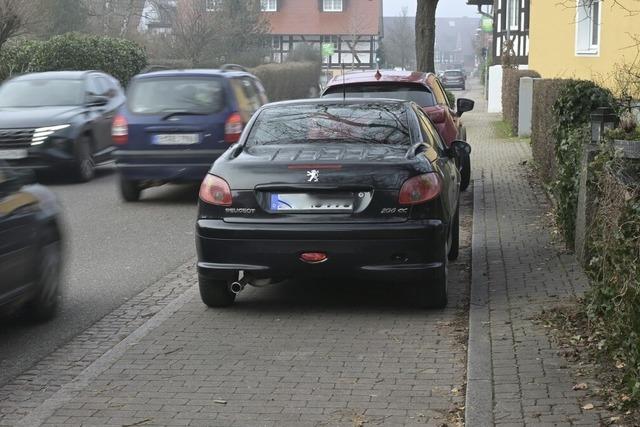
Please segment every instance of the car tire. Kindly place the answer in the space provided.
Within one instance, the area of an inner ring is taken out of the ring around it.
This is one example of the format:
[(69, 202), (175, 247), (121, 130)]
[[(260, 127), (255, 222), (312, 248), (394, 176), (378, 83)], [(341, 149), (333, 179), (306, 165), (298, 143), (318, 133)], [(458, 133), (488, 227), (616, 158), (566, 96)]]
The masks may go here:
[(459, 254), (459, 205), (456, 210), (451, 228), (451, 243), (448, 254), (448, 260), (453, 261), (457, 259)]
[(215, 308), (218, 307), (226, 307), (230, 306), (234, 303), (236, 296), (229, 288), (229, 282), (225, 280), (221, 280), (211, 279), (199, 276), (199, 289), (202, 302), (209, 307)]
[[(444, 255), (442, 265), (430, 275), (427, 283), (419, 283), (417, 288), (416, 302), (420, 308), (433, 309), (441, 309), (446, 308), (448, 301), (448, 270), (447, 257)], [(442, 252), (445, 252), (444, 247)]]
[(141, 194), (142, 189), (137, 181), (128, 180), (121, 176), (120, 175), (119, 180), (120, 193), (123, 199), (127, 202), (135, 202), (139, 201)]
[(46, 235), (45, 242), (40, 249), (39, 254), (39, 260), (37, 278), (37, 294), (27, 303), (25, 308), (28, 316), (34, 320), (39, 322), (51, 319), (56, 313), (59, 306), (61, 281), (62, 249), (61, 242), (55, 238), (55, 234), (51, 232)]
[(79, 182), (87, 182), (92, 180), (95, 175), (95, 164), (92, 153), (92, 141), (90, 136), (85, 134), (78, 138), (76, 144), (75, 157), (76, 155), (74, 170), (75, 179)]

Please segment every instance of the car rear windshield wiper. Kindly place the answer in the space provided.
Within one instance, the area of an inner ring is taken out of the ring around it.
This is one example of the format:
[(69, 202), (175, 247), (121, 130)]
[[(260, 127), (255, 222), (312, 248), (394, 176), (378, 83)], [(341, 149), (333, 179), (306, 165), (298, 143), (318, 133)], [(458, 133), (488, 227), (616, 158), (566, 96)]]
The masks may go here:
[(191, 115), (195, 116), (208, 115), (207, 113), (196, 112), (176, 111), (177, 112), (172, 112), (167, 114), (163, 116), (161, 120), (166, 120), (174, 116), (181, 115)]

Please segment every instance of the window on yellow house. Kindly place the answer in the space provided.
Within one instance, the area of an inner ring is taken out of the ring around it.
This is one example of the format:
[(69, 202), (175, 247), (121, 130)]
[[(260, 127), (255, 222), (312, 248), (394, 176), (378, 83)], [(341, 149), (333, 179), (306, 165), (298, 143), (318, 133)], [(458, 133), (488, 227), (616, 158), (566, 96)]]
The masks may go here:
[(596, 55), (599, 53), (600, 41), (601, 10), (601, 0), (578, 0), (578, 4), (576, 18), (576, 54), (581, 55)]

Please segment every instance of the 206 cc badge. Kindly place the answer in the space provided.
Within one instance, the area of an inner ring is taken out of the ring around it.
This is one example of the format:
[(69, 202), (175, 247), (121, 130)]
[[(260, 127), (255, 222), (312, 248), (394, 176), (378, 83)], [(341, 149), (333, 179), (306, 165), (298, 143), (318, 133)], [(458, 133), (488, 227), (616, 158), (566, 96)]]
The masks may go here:
[(307, 172), (308, 182), (318, 182), (319, 178), (319, 170), (314, 170), (316, 169), (308, 171)]

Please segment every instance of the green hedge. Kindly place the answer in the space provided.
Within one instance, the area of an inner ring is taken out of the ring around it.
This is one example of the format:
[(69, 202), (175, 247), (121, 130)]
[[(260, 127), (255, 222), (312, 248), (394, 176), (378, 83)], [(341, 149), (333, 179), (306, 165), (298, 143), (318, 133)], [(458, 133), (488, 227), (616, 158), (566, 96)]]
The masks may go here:
[(109, 37), (88, 35), (76, 33), (68, 33), (45, 41), (19, 40), (3, 47), (0, 51), (0, 81), (13, 75), (28, 72), (35, 72), (65, 70), (88, 70), (93, 69), (100, 70), (112, 75), (124, 84), (147, 65), (147, 59), (144, 49), (135, 43), (128, 40)]
[(518, 133), (519, 107), (519, 90), (520, 78), (525, 77), (540, 78), (540, 74), (532, 70), (521, 70), (508, 68), (503, 70), (502, 93), (502, 104), (503, 120), (509, 124), (511, 128), (511, 134), (515, 137)]
[[(595, 193), (595, 205), (587, 240), (588, 253), (592, 255), (586, 269), (591, 279), (591, 287), (586, 296), (587, 311), (593, 331), (593, 336), (603, 354), (603, 365), (605, 369), (615, 369), (623, 374), (624, 384), (634, 402), (640, 401), (640, 198), (640, 165), (627, 162), (615, 156), (611, 149), (604, 149), (590, 165), (590, 175), (589, 189)], [(621, 405), (629, 404), (621, 401)]]
[(261, 80), (265, 88), (270, 101), (276, 101), (303, 98), (308, 98), (312, 94), (317, 95), (318, 88), (321, 69), (319, 64), (314, 62), (286, 62), (288, 63), (262, 65), (249, 70)]
[(553, 120), (552, 125), (556, 157), (558, 168), (556, 178), (552, 186), (553, 193), (557, 201), (556, 214), (557, 223), (562, 231), (568, 246), (573, 247), (575, 235), (575, 224), (578, 198), (580, 161), (584, 145), (590, 143), (591, 138), (589, 125), (591, 112), (598, 107), (613, 107), (613, 97), (610, 91), (602, 88), (590, 81), (576, 80), (566, 80), (558, 92), (558, 96), (552, 107)]

